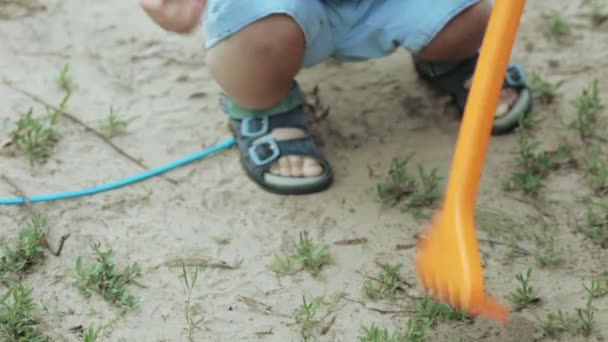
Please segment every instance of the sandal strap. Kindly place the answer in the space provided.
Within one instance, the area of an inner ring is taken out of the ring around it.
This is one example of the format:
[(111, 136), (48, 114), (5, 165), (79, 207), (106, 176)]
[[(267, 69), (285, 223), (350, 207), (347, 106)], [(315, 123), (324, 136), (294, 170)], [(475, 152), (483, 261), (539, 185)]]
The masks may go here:
[(520, 64), (514, 63), (509, 63), (505, 76), (505, 79), (503, 87), (518, 88), (523, 88), (527, 87), (527, 77), (525, 72), (523, 68)]
[[(474, 74), (479, 56), (479, 52), (462, 61), (457, 62), (433, 61), (427, 61), (419, 60), (415, 61), (415, 66), (420, 75), (424, 78), (437, 85), (445, 91), (451, 94), (461, 111), (464, 109), (468, 96), (469, 91), (464, 88), (464, 83)], [(520, 89), (527, 88), (527, 81), (525, 72), (521, 65), (514, 63), (510, 63), (506, 71), (503, 84), (503, 88), (513, 88)]]
[(283, 98), (281, 102), (271, 108), (262, 110), (250, 110), (243, 107), (234, 102), (225, 94), (220, 94), (220, 105), (223, 111), (230, 117), (234, 119), (245, 119), (255, 117), (271, 116), (284, 113), (293, 110), (304, 103), (304, 95), (296, 81), (294, 81), (293, 85), (289, 91), (287, 96)]
[[(237, 136), (237, 140), (242, 146), (242, 152), (248, 155), (252, 162), (258, 166), (266, 166), (275, 161), (282, 155), (296, 155), (312, 157), (318, 159), (323, 159), (313, 139), (310, 134), (306, 123), (302, 105), (286, 113), (276, 115), (251, 118), (247, 118), (242, 120), (231, 119), (230, 123), (234, 132), (238, 132)], [(278, 128), (297, 128), (302, 130), (305, 136), (297, 138), (277, 141), (270, 134), (271, 131)]]
[(235, 119), (231, 118), (231, 124), (234, 130), (238, 131), (240, 136), (244, 138), (253, 139), (259, 138), (270, 133), (273, 130), (279, 128), (299, 128), (308, 133), (308, 129), (303, 111), (303, 106), (298, 106), (286, 112), (279, 114), (258, 116), (241, 119)]
[[(280, 114), (250, 116), (242, 119), (230, 118), (230, 126), (236, 138), (245, 166), (253, 176), (261, 180), (269, 165), (285, 155), (294, 155), (310, 157), (315, 159), (325, 168), (329, 170), (330, 166), (321, 153), (309, 132), (304, 111), (304, 106), (300, 105)], [(305, 133), (303, 137), (278, 141), (271, 136), (270, 132), (278, 128), (299, 128)]]
[[(479, 52), (470, 57), (458, 62), (432, 61), (427, 61), (419, 60), (415, 62), (417, 70), (427, 78), (433, 79), (449, 89), (455, 86), (458, 87), (468, 79), (475, 71), (479, 56)], [(509, 63), (505, 75), (503, 87), (523, 88), (527, 86), (527, 78), (526, 73), (521, 65), (516, 63)]]
[(310, 157), (318, 160), (322, 163), (323, 158), (318, 149), (313, 139), (309, 136), (293, 139), (276, 141), (272, 136), (268, 135), (252, 143), (247, 149), (247, 157), (258, 167), (265, 169), (265, 167), (276, 161), (283, 155), (300, 156)]

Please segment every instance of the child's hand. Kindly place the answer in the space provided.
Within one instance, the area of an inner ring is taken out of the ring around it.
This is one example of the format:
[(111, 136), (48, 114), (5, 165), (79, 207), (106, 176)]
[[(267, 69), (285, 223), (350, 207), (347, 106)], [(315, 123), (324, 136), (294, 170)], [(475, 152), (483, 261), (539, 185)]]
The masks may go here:
[(168, 31), (184, 34), (192, 32), (199, 24), (206, 5), (206, 0), (139, 0), (141, 6), (151, 19), (164, 29)]

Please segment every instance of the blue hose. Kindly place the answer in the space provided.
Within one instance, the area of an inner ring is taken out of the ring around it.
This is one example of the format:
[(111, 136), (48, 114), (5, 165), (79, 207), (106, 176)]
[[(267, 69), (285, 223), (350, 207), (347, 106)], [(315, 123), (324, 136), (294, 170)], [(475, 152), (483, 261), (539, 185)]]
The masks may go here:
[[(47, 202), (73, 198), (96, 194), (126, 186), (166, 172), (205, 157), (212, 154), (231, 147), (235, 144), (235, 140), (231, 137), (220, 143), (207, 149), (161, 167), (144, 172), (138, 175), (133, 176), (114, 182), (90, 188), (85, 189), (54, 194), (32, 196), (27, 199), (32, 203), (43, 202)], [(17, 198), (0, 198), (0, 205), (18, 205), (26, 203), (24, 199), (16, 197)]]

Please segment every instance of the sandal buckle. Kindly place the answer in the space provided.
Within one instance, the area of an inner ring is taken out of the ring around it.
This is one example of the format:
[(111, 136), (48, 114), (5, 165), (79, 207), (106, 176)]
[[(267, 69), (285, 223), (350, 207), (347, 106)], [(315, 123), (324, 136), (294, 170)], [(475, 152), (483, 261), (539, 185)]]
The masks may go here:
[(526, 85), (526, 79), (525, 72), (521, 66), (517, 64), (510, 64), (507, 69), (505, 77), (506, 84), (515, 87), (520, 87)]
[(250, 146), (248, 151), (251, 158), (254, 163), (258, 166), (263, 166), (270, 163), (276, 159), (280, 156), (280, 150), (278, 145), (274, 139), (270, 136), (261, 139)]
[(267, 133), (269, 126), (269, 120), (268, 116), (262, 116), (258, 117), (249, 117), (241, 120), (241, 133), (244, 137), (253, 138), (259, 137)]

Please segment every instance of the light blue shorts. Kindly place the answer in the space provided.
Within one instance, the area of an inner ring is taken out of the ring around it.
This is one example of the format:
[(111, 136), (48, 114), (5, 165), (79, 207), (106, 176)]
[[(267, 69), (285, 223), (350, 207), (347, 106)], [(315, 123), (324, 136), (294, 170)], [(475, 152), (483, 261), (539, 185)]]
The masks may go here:
[(386, 56), (401, 47), (415, 54), (425, 47), (448, 22), (466, 8), (480, 0), (208, 0), (208, 5), (203, 24), (207, 40), (205, 45), (208, 49), (253, 22), (272, 14), (285, 14), (290, 16), (301, 26), (306, 38), (306, 49), (303, 67), (311, 67), (328, 58), (333, 58), (345, 61), (364, 60)]

